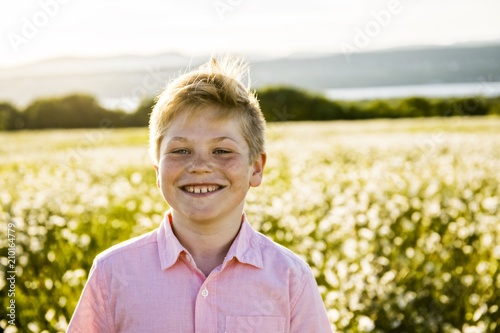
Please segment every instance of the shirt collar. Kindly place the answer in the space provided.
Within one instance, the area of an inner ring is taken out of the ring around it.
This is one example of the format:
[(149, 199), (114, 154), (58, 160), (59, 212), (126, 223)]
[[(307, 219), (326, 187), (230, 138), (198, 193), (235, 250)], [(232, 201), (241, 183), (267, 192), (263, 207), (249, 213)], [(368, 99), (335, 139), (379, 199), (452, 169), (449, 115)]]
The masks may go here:
[(162, 221), (158, 230), (157, 237), (158, 248), (161, 267), (162, 271), (163, 270), (168, 268), (175, 264), (178, 259), (180, 254), (187, 251), (180, 243), (174, 234), (171, 226), (172, 218), (170, 210), (165, 213), (164, 219)]
[(231, 246), (223, 263), (222, 270), (227, 262), (235, 258), (240, 262), (252, 265), (258, 268), (263, 268), (262, 255), (258, 240), (257, 232), (252, 227), (246, 217), (246, 215), (243, 211), (242, 223), (238, 234)]
[[(258, 268), (263, 268), (262, 255), (257, 237), (257, 233), (252, 227), (246, 217), (246, 213), (243, 213), (241, 226), (237, 236), (233, 242), (223, 262), (222, 270), (231, 259), (235, 258), (242, 263), (249, 264)], [(180, 254), (184, 252), (189, 253), (180, 243), (174, 234), (171, 226), (172, 220), (170, 209), (166, 214), (159, 227), (157, 234), (158, 249), (161, 267), (162, 270), (167, 269), (177, 262)]]

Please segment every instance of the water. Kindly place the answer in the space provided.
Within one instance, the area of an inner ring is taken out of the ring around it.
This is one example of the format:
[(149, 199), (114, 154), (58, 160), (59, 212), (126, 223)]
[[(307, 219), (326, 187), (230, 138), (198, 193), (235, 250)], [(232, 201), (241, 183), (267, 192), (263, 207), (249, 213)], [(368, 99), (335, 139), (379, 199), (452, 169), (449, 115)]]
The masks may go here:
[[(333, 89), (328, 89), (323, 91), (328, 98), (335, 100), (365, 100), (376, 99), (399, 98), (412, 96), (433, 97), (458, 97), (475, 96), (480, 95), (489, 97), (494, 96), (500, 96), (500, 82), (475, 82), (473, 83), (437, 84), (390, 86), (355, 88)], [(103, 107), (110, 109), (120, 109), (129, 112), (134, 112), (140, 103), (140, 98), (134, 98), (129, 97), (125, 98), (102, 98), (98, 100)]]
[(328, 98), (336, 100), (364, 100), (377, 99), (400, 98), (413, 96), (428, 97), (459, 97), (476, 96), (481, 95), (487, 97), (500, 96), (500, 82), (478, 82), (469, 83), (455, 83), (414, 85), (392, 86), (370, 87), (358, 88), (328, 89), (323, 91)]
[(129, 97), (115, 98), (108, 97), (104, 97), (99, 99), (99, 104), (103, 107), (110, 110), (122, 110), (129, 113), (134, 113), (137, 108), (140, 104), (141, 100), (140, 98)]

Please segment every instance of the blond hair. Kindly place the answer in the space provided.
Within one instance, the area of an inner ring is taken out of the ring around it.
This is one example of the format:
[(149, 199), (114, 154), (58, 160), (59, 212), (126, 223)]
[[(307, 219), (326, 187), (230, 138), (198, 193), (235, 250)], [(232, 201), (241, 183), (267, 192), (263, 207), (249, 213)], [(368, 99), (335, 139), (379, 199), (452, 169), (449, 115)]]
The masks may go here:
[(198, 112), (202, 112), (208, 107), (215, 107), (217, 111), (216, 119), (224, 119), (233, 118), (238, 121), (244, 138), (249, 148), (249, 157), (251, 164), (260, 153), (264, 152), (265, 136), (265, 121), (255, 94), (242, 84), (242, 80), (248, 70), (248, 64), (237, 58), (227, 57), (217, 60), (212, 56), (210, 61), (204, 64), (197, 69), (182, 75), (168, 84), (164, 91), (157, 96), (155, 105), (151, 114), (149, 124), (149, 151), (154, 164), (158, 166), (161, 142), (170, 125), (177, 115), (183, 112), (188, 112), (188, 116), (192, 117)]

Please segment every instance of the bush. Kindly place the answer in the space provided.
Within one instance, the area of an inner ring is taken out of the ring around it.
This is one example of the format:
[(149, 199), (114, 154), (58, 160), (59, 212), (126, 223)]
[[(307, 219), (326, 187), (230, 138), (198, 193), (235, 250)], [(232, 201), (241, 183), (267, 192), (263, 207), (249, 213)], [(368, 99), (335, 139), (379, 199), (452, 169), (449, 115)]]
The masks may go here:
[(24, 127), (24, 120), (21, 114), (14, 106), (6, 102), (2, 102), (4, 103), (0, 103), (0, 130), (12, 130), (19, 129)]
[[(473, 116), (493, 114), (500, 114), (500, 97), (488, 98), (478, 97), (431, 99), (419, 97), (412, 97), (401, 99), (357, 101), (350, 102), (329, 100), (325, 96), (286, 86), (261, 88), (257, 94), (264, 117), (269, 122), (320, 120), (347, 120), (385, 118), (404, 118), (439, 116), (443, 117), (464, 115)], [(120, 110), (107, 110), (101, 107), (93, 96), (75, 94), (59, 98), (46, 98), (37, 100), (30, 104), (23, 112), (19, 112), (9, 103), (0, 103), (0, 130), (9, 130), (25, 128), (32, 129), (59, 128), (137, 127), (147, 126), (154, 102), (154, 98), (145, 98), (133, 113), (126, 113)]]
[(49, 98), (36, 100), (27, 107), (24, 113), (27, 121), (27, 128), (32, 129), (59, 128), (91, 128), (102, 127), (106, 124), (106, 126), (122, 127), (125, 122), (126, 114), (119, 112), (113, 112), (102, 108), (94, 97), (86, 95), (70, 95), (62, 98)]
[(419, 97), (410, 97), (412, 98), (403, 99), (400, 103), (398, 109), (398, 115), (401, 117), (424, 117), (433, 116), (431, 104), (427, 99)]
[(137, 127), (148, 126), (150, 114), (154, 105), (154, 98), (146, 98), (141, 101), (141, 103), (133, 114), (128, 115), (128, 121), (127, 119), (128, 126), (133, 127)]

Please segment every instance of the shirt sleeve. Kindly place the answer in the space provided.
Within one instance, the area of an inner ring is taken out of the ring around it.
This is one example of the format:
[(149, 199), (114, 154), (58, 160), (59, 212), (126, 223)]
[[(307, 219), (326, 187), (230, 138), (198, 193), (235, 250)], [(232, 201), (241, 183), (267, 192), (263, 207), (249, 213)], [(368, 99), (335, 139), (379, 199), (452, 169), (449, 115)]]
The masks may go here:
[(99, 264), (97, 260), (94, 260), (89, 276), (84, 288), (81, 296), (67, 330), (66, 333), (94, 333), (113, 332), (108, 323), (107, 311), (99, 282)]
[(306, 274), (305, 281), (302, 285), (302, 290), (295, 304), (292, 304), (291, 313), (290, 333), (308, 332), (327, 333), (331, 333), (332, 331), (331, 325), (328, 319), (325, 307), (323, 301), (319, 292), (317, 284), (311, 271), (309, 270)]

